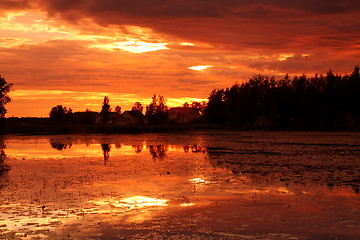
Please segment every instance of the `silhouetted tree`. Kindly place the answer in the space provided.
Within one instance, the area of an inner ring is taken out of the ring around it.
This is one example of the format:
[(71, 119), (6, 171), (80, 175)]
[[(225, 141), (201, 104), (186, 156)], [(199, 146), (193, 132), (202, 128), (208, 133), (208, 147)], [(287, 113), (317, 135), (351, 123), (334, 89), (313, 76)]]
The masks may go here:
[(51, 120), (55, 122), (63, 122), (71, 119), (73, 115), (72, 109), (71, 108), (67, 109), (66, 105), (64, 108), (62, 105), (57, 105), (57, 106), (52, 108), (49, 114)]
[(4, 118), (7, 111), (5, 107), (5, 103), (6, 104), (12, 101), (8, 94), (10, 91), (13, 85), (12, 83), (8, 84), (5, 79), (0, 74), (0, 118)]
[(120, 106), (116, 106), (115, 108), (115, 112), (120, 113), (121, 113), (121, 107)]
[(199, 112), (200, 116), (203, 116), (205, 110), (207, 105), (208, 104), (204, 101), (200, 103), (201, 102), (195, 102), (197, 101), (193, 102), (192, 101), (191, 108), (195, 109)]
[(350, 127), (360, 129), (360, 85), (359, 68), (357, 65), (352, 74), (343, 76), (334, 74), (332, 70), (328, 71), (325, 77), (316, 75), (311, 78), (304, 76), (295, 76), (291, 79), (287, 74), (283, 79), (277, 80), (273, 77), (270, 78), (262, 75), (255, 75), (246, 82), (240, 85), (235, 83), (232, 87), (226, 89), (214, 90), (210, 95), (208, 105), (205, 110), (204, 116), (208, 123), (222, 124), (226, 124), (243, 127), (250, 127), (260, 125), (264, 125), (279, 128), (325, 129)]
[(360, 118), (360, 70), (359, 66), (355, 66), (354, 70), (347, 80), (349, 85), (345, 86), (344, 93), (347, 95), (346, 100), (350, 104), (348, 112), (349, 111), (354, 117), (359, 118)]
[(143, 107), (141, 103), (140, 102), (136, 102), (132, 108), (132, 111), (137, 111), (142, 113), (143, 111)]
[(14, 84), (8, 84), (5, 79), (0, 74), (0, 134), (4, 133), (3, 132), (4, 126), (4, 118), (7, 111), (4, 105), (10, 102), (11, 102), (11, 99), (8, 95), (13, 85)]
[(106, 123), (109, 121), (111, 108), (110, 107), (109, 103), (109, 99), (106, 95), (104, 98), (102, 109), (100, 113), (101, 118), (101, 122)]
[(152, 100), (152, 101), (146, 108), (146, 114), (145, 114), (151, 124), (163, 124), (167, 122), (167, 113), (168, 107), (166, 106), (166, 102), (164, 98), (164, 97), (159, 95), (159, 97), (158, 99), (154, 93)]
[(225, 103), (223, 99), (224, 90), (215, 90), (217, 89), (213, 90), (209, 97), (209, 101), (208, 102), (206, 110), (205, 108), (204, 116), (207, 122), (213, 124), (225, 124), (227, 121), (224, 109), (225, 105)]

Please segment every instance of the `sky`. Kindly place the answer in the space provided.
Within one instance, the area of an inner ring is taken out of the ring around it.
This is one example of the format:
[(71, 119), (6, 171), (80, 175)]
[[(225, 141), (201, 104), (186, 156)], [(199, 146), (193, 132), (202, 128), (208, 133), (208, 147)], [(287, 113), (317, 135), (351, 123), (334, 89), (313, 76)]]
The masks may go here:
[(113, 109), (118, 105), (127, 111), (138, 101), (145, 105), (149, 104), (153, 94), (165, 96), (168, 106), (179, 106), (186, 102), (206, 100), (212, 89), (223, 88), (246, 81), (256, 73), (280, 78), (286, 75), (304, 75), (324, 74), (330, 69), (339, 74), (351, 73), (355, 66), (360, 64), (360, 1), (354, 0), (150, 0), (0, 0), (0, 75), (14, 85), (10, 95), (13, 101), (6, 105), (8, 117), (47, 117), (52, 107), (61, 104), (77, 111), (93, 110), (100, 111), (104, 95), (108, 96)]

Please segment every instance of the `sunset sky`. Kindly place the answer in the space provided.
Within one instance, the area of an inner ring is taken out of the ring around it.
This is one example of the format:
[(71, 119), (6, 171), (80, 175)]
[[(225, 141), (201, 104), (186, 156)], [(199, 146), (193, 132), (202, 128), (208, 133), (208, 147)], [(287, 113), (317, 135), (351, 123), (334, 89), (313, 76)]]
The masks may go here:
[(330, 68), (336, 73), (351, 73), (355, 65), (360, 65), (360, 1), (354, 0), (84, 0), (0, 0), (0, 74), (15, 85), (10, 95), (14, 101), (5, 106), (8, 110), (7, 117), (46, 117), (53, 106), (61, 104), (71, 108), (75, 111), (83, 111), (88, 108), (100, 112), (103, 96), (109, 96), (112, 109), (117, 105), (128, 111), (137, 100), (147, 106), (153, 94), (164, 95), (169, 106), (176, 106), (188, 102), (205, 100), (212, 89), (230, 86), (234, 83), (246, 81), (254, 74), (263, 74), (276, 76), (324, 73)]

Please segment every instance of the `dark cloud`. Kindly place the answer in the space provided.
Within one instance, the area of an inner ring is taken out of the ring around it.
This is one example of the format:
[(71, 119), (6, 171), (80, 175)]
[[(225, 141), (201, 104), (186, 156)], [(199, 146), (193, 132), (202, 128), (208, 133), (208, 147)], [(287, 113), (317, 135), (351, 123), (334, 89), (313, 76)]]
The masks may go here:
[(295, 0), (291, 1), (285, 0), (274, 0), (270, 2), (272, 2), (276, 5), (282, 8), (297, 9), (316, 13), (327, 14), (345, 12), (356, 10), (360, 10), (360, 2), (356, 0), (300, 0)]
[(73, 13), (75, 9), (87, 15), (103, 13), (115, 13), (126, 16), (143, 17), (152, 17), (159, 18), (168, 17), (172, 18), (177, 17), (215, 17), (242, 16), (252, 16), (245, 12), (252, 12), (253, 16), (266, 15), (270, 12), (284, 10), (297, 10), (316, 13), (335, 13), (351, 11), (360, 9), (360, 4), (358, 0), (291, 0), (256, 0), (252, 1), (248, 0), (228, 0), (224, 1), (214, 0), (154, 0), (150, 1), (146, 0), (57, 0), (47, 1), (43, 0), (43, 6), (52, 13)]
[(5, 10), (14, 10), (28, 8), (29, 6), (28, 1), (26, 0), (3, 0), (1, 1), (0, 2), (0, 9)]
[[(62, 19), (79, 28), (88, 28), (79, 23), (84, 19), (91, 19), (98, 24), (104, 26), (118, 26), (120, 32), (123, 25), (130, 25), (151, 28), (154, 32), (181, 39), (207, 43), (218, 49), (226, 49), (230, 51), (241, 51), (249, 48), (258, 51), (264, 51), (278, 49), (286, 52), (292, 49), (309, 49), (317, 47), (316, 42), (326, 41), (329, 45), (338, 45), (338, 40), (320, 39), (325, 34), (335, 36), (354, 31), (354, 37), (359, 37), (358, 29), (360, 25), (360, 20), (357, 16), (360, 9), (360, 2), (356, 0), (291, 0), (228, 0), (224, 1), (214, 0), (151, 0), (54, 0), (50, 1), (40, 0), (39, 6), (51, 16)], [(340, 44), (348, 43), (348, 39), (342, 39)]]
[(29, 4), (28, 0), (1, 0), (0, 3), (0, 15), (7, 12), (8, 11), (17, 11), (26, 9), (30, 8), (30, 4)]
[(332, 69), (337, 72), (344, 73), (352, 71), (353, 67), (357, 64), (358, 60), (355, 56), (347, 55), (343, 55), (336, 53), (334, 58), (331, 54), (322, 53), (312, 55), (307, 55), (295, 54), (291, 56), (284, 59), (280, 60), (276, 57), (270, 58), (266, 58), (249, 61), (246, 65), (251, 68), (258, 72), (264, 73), (273, 71), (283, 73), (288, 73), (292, 75), (307, 74), (311, 75), (315, 73), (323, 74), (327, 72), (327, 70)]

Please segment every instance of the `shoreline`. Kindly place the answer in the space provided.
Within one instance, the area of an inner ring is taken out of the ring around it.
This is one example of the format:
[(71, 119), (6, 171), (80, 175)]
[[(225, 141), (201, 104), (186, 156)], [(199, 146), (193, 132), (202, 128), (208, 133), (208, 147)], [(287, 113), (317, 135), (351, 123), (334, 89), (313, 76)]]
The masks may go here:
[(114, 125), (94, 124), (72, 123), (68, 122), (60, 123), (51, 122), (48, 118), (6, 118), (0, 132), (0, 135), (23, 135), (27, 136), (46, 135), (61, 135), (84, 134), (130, 134), (153, 133), (162, 133), (167, 132), (172, 133), (188, 131), (195, 131), (199, 130), (206, 131), (258, 131), (293, 132), (327, 132), (325, 131), (334, 132), (359, 132), (360, 129), (353, 129), (344, 127), (340, 128), (322, 129), (292, 128), (287, 128), (264, 126), (238, 127), (223, 125), (218, 125), (203, 123), (181, 124), (144, 125), (138, 125), (120, 126)]

